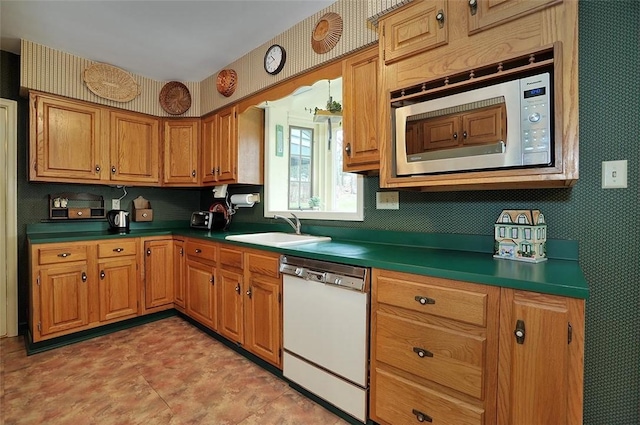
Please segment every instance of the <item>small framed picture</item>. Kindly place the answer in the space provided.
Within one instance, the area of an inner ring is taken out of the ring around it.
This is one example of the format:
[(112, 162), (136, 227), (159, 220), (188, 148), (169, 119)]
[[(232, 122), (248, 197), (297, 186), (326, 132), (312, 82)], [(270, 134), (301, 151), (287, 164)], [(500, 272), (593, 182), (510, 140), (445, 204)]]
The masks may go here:
[(276, 156), (281, 157), (283, 156), (284, 152), (284, 145), (283, 126), (281, 125), (276, 125), (276, 153), (275, 151)]

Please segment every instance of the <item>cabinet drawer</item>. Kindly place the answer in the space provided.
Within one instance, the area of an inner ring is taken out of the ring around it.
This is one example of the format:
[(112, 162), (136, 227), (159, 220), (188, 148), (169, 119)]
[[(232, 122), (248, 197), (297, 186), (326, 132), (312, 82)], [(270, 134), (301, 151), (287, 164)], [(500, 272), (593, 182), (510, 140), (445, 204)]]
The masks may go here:
[(137, 244), (135, 239), (123, 239), (123, 240), (104, 242), (98, 242), (98, 252), (99, 258), (106, 258), (136, 255), (136, 248)]
[(249, 271), (263, 275), (270, 276), (275, 278), (279, 278), (279, 256), (272, 256), (250, 253), (248, 256)]
[(413, 374), (430, 380), (480, 399), (482, 399), (484, 370), (485, 346), (485, 338), (464, 333), (384, 313), (378, 311), (375, 331), (376, 335), (375, 356), (377, 361), (383, 362)]
[(74, 245), (62, 246), (58, 245), (54, 247), (44, 247), (38, 249), (38, 262), (40, 265), (47, 264), (51, 264), (81, 261), (87, 261), (87, 245)]
[[(480, 425), (484, 424), (484, 410), (480, 408), (439, 392), (422, 386), (377, 368), (374, 372), (376, 381), (376, 391), (374, 403), (374, 420), (381, 419), (393, 424), (412, 424), (423, 422), (431, 422), (435, 424)], [(425, 415), (423, 421), (416, 418), (420, 414)]]
[(216, 253), (217, 247), (215, 244), (204, 242), (200, 242), (188, 240), (186, 244), (186, 251), (187, 255), (193, 258), (199, 258), (214, 262), (216, 261)]
[(235, 250), (221, 247), (220, 250), (220, 256), (219, 260), (221, 265), (241, 269), (243, 269), (243, 252)]
[(90, 218), (91, 216), (91, 209), (89, 208), (69, 208), (68, 211), (68, 218), (71, 219), (81, 219)]
[[(382, 303), (446, 318), (481, 326), (486, 326), (487, 294), (455, 289), (432, 285), (415, 279), (411, 281), (396, 279), (384, 276), (380, 276), (377, 280), (377, 302)], [(447, 280), (424, 277), (423, 281), (436, 280), (441, 284), (446, 284)]]

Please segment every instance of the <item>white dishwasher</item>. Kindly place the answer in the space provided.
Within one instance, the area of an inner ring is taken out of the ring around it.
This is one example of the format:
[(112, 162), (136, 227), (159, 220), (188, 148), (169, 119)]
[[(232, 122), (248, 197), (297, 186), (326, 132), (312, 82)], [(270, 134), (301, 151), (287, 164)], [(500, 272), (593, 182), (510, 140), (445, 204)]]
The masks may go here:
[(283, 374), (286, 378), (364, 423), (367, 422), (368, 391), (369, 329), (369, 301), (370, 271), (365, 268), (283, 255), (280, 259), (280, 270), (283, 275)]

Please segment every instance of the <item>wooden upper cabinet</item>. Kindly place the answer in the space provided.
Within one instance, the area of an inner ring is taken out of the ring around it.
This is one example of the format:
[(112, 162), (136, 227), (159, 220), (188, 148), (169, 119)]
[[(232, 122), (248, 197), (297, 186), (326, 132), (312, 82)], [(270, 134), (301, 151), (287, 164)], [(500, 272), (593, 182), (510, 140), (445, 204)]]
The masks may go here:
[(498, 425), (519, 424), (542, 425), (553, 423), (574, 425), (583, 424), (584, 315), (584, 300), (540, 294), (503, 288), (500, 311), (501, 319), (500, 330), (498, 402)]
[(238, 107), (234, 105), (223, 109), (203, 119), (201, 128), (202, 134), (201, 150), (202, 154), (202, 173), (201, 184), (229, 183), (252, 184), (263, 184), (264, 138), (264, 110), (252, 106), (242, 113), (238, 113)]
[(30, 161), (29, 174), (30, 180), (42, 180), (73, 181), (79, 179), (90, 181), (100, 180), (103, 174), (108, 176), (107, 171), (108, 164), (103, 157), (102, 148), (102, 109), (94, 105), (31, 92), (30, 97)]
[(378, 46), (363, 51), (344, 60), (342, 73), (343, 83), (343, 169), (348, 172), (367, 171), (379, 169), (379, 143), (378, 122), (380, 118), (378, 104)]
[(387, 64), (412, 55), (446, 44), (448, 40), (448, 29), (447, 0), (419, 0), (381, 20), (380, 25), (383, 61)]
[(236, 127), (237, 107), (233, 106), (219, 112), (217, 121), (218, 125), (217, 134), (217, 147), (216, 151), (217, 157), (218, 175), (217, 180), (220, 182), (235, 182), (237, 174), (237, 159)]
[(118, 111), (110, 111), (110, 131), (109, 135), (110, 145), (110, 166), (111, 181), (126, 183), (159, 183), (159, 162), (160, 158), (159, 139), (159, 119), (152, 117), (130, 112)]
[(562, 2), (562, 0), (477, 0), (475, 6), (469, 6), (468, 33), (472, 34), (526, 15), (537, 10)]
[(164, 162), (163, 185), (195, 186), (199, 183), (198, 148), (200, 141), (200, 119), (176, 119), (174, 120), (165, 120), (163, 128), (164, 158)]

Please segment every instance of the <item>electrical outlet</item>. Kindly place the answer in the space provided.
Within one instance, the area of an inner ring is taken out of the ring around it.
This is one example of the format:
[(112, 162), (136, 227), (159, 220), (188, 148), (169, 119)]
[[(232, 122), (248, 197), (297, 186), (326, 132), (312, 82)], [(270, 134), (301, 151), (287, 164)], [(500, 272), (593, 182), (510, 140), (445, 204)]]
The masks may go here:
[(606, 161), (602, 162), (602, 188), (627, 188), (627, 160), (620, 160), (616, 161)]
[(116, 210), (120, 209), (120, 199), (112, 199), (112, 209)]
[(392, 192), (376, 192), (376, 209), (384, 209), (399, 210), (399, 192), (394, 191)]

